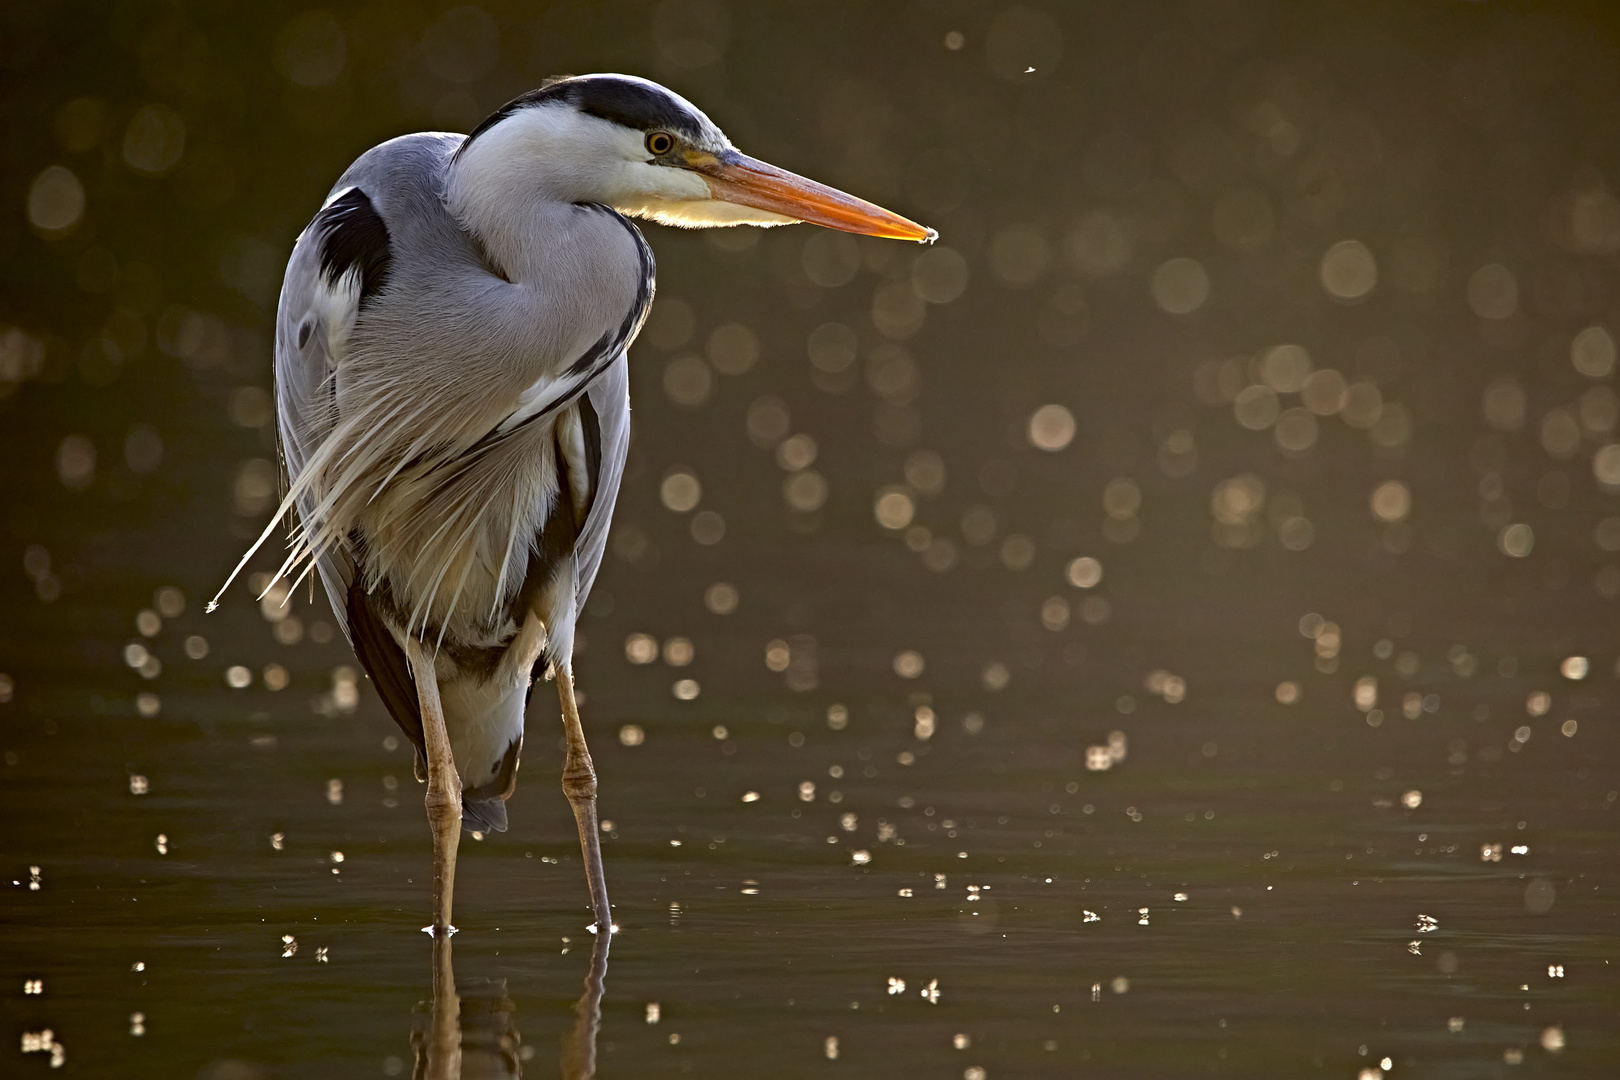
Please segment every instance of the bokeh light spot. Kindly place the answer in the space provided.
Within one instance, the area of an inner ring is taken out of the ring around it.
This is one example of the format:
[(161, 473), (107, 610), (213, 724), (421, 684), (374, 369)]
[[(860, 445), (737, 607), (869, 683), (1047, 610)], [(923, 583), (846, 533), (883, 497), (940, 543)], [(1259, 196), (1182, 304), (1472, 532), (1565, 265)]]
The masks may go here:
[(926, 665), (923, 656), (915, 650), (905, 650), (895, 656), (893, 662), (893, 671), (903, 679), (915, 679), (922, 675)]
[(740, 601), (739, 592), (734, 585), (724, 582), (716, 582), (707, 588), (704, 595), (704, 601), (706, 609), (715, 615), (728, 615), (736, 611)]
[(820, 371), (835, 374), (848, 369), (857, 358), (858, 350), (856, 337), (849, 327), (839, 323), (825, 323), (813, 330), (807, 340), (807, 353), (813, 366)]
[(1322, 257), (1320, 268), (1320, 279), (1325, 290), (1336, 299), (1349, 302), (1359, 301), (1372, 292), (1377, 283), (1377, 267), (1372, 253), (1361, 241), (1345, 240), (1332, 245)]
[(1238, 423), (1249, 430), (1263, 430), (1271, 426), (1278, 418), (1280, 407), (1276, 393), (1269, 387), (1256, 384), (1244, 388), (1233, 401), (1233, 410)]
[(137, 111), (126, 128), (123, 150), (125, 161), (136, 171), (149, 176), (161, 175), (175, 166), (183, 154), (186, 144), (186, 128), (183, 120), (176, 111), (162, 104), (150, 104)]
[(1284, 452), (1293, 455), (1301, 454), (1313, 447), (1318, 437), (1318, 422), (1315, 415), (1308, 409), (1295, 407), (1284, 411), (1278, 417), (1273, 432), (1276, 443)]
[(945, 304), (954, 301), (965, 291), (970, 277), (969, 267), (965, 258), (953, 249), (935, 246), (918, 256), (912, 267), (911, 276), (913, 287), (919, 296), (930, 304)]
[(1374, 517), (1383, 522), (1390, 523), (1403, 521), (1411, 510), (1411, 494), (1407, 486), (1399, 481), (1391, 480), (1383, 483), (1374, 489), (1370, 499), (1370, 506)]
[(30, 188), (27, 203), (28, 219), (35, 227), (46, 232), (64, 232), (78, 223), (85, 209), (85, 193), (82, 183), (73, 172), (62, 166), (51, 166), (37, 175)]
[(1503, 527), (1498, 534), (1498, 547), (1501, 552), (1512, 557), (1521, 558), (1528, 556), (1533, 549), (1535, 538), (1531, 526), (1524, 523), (1513, 523)]
[(660, 499), (665, 507), (676, 513), (687, 513), (698, 505), (702, 492), (701, 485), (696, 474), (683, 468), (676, 468), (667, 473), (660, 486)]
[(719, 326), (710, 334), (707, 345), (707, 353), (710, 364), (720, 373), (731, 376), (741, 375), (750, 369), (759, 358), (760, 350), (757, 337), (751, 329), (739, 323), (729, 322)]
[(802, 513), (810, 513), (820, 509), (828, 499), (829, 489), (826, 480), (815, 470), (806, 469), (790, 476), (784, 481), (783, 490), (784, 499), (793, 510)]
[(1162, 310), (1175, 315), (1185, 315), (1196, 311), (1204, 305), (1210, 294), (1210, 281), (1207, 273), (1200, 263), (1190, 257), (1176, 257), (1163, 262), (1154, 272), (1151, 284), (1152, 295)]
[(1048, 404), (1040, 407), (1031, 415), (1028, 425), (1028, 437), (1031, 444), (1039, 449), (1050, 452), (1057, 452), (1068, 446), (1073, 439), (1076, 428), (1074, 416), (1068, 408), (1060, 404)]
[(666, 365), (663, 375), (663, 386), (670, 399), (677, 404), (688, 408), (698, 406), (708, 399), (712, 388), (713, 380), (710, 368), (702, 359), (694, 355), (686, 355), (675, 358)]
[(1066, 571), (1066, 576), (1069, 583), (1078, 588), (1087, 589), (1094, 587), (1102, 580), (1103, 568), (1101, 562), (1093, 557), (1083, 556), (1070, 561)]
[(70, 490), (84, 490), (94, 482), (97, 458), (96, 447), (88, 437), (80, 435), (68, 435), (58, 446), (56, 457), (57, 474), (62, 484)]
[(879, 491), (874, 502), (874, 517), (882, 527), (896, 531), (906, 528), (913, 519), (916, 507), (912, 497), (906, 490), (896, 487), (888, 487)]
[(904, 474), (907, 484), (919, 492), (925, 494), (937, 494), (945, 488), (947, 472), (945, 463), (939, 454), (929, 450), (917, 450), (908, 456), (904, 466)]
[(1616, 344), (1608, 329), (1601, 325), (1592, 325), (1582, 330), (1573, 337), (1571, 348), (1571, 362), (1577, 371), (1590, 378), (1606, 378), (1613, 372), (1616, 360)]

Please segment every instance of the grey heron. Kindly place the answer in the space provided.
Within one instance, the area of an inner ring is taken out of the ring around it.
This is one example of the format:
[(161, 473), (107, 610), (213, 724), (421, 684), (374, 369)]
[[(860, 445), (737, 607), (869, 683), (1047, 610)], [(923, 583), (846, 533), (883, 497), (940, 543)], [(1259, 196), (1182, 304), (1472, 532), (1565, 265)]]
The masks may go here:
[(935, 232), (869, 203), (742, 154), (701, 110), (657, 83), (619, 74), (555, 79), (501, 107), (470, 134), (421, 133), (394, 138), (366, 152), (343, 174), (293, 248), (280, 297), (275, 338), (277, 425), (288, 488), (279, 512), (233, 573), (270, 537), (282, 516), (297, 514), (279, 576), (319, 575), (343, 630), (394, 720), (413, 744), (435, 848), (432, 935), (450, 934), (456, 853), (462, 826), (502, 832), (516, 777), (528, 698), (539, 677), (555, 677), (565, 729), (563, 788), (576, 817), (597, 933), (613, 930), (601, 860), (594, 771), (576, 704), (571, 665), (575, 623), (600, 566), (629, 443), (627, 351), (653, 302), (654, 256), (631, 217), (692, 228), (808, 222), (846, 232), (927, 242)]

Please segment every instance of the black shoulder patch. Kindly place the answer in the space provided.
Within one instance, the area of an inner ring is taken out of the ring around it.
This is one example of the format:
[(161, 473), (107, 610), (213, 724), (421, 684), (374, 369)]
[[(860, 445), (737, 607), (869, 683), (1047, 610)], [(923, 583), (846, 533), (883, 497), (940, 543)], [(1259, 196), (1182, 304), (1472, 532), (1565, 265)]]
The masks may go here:
[(367, 195), (357, 187), (345, 193), (322, 210), (315, 220), (319, 228), (322, 274), (331, 285), (353, 269), (361, 275), (360, 304), (363, 308), (386, 284), (391, 268), (391, 240), (387, 226)]
[(554, 101), (567, 103), (587, 114), (605, 119), (633, 130), (666, 129), (695, 138), (702, 136), (701, 123), (676, 97), (658, 87), (611, 76), (567, 77), (549, 80), (539, 88), (520, 95), (498, 109), (476, 127), (457, 153), (486, 130), (520, 110)]

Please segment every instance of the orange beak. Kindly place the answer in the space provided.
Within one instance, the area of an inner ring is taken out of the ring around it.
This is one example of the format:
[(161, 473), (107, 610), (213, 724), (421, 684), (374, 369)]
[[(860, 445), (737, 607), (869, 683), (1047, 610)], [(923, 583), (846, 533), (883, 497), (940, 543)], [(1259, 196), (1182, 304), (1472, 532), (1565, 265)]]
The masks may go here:
[(761, 209), (842, 232), (931, 243), (937, 238), (937, 232), (866, 201), (740, 153), (732, 152), (723, 159), (708, 154), (692, 153), (687, 156), (688, 167), (702, 175), (716, 200)]

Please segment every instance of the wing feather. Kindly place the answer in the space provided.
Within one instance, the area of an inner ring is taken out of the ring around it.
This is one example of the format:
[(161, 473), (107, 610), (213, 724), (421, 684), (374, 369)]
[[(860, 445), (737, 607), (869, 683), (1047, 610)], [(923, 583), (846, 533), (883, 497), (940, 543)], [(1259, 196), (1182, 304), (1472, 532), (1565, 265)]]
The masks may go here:
[(627, 353), (621, 352), (587, 392), (598, 421), (597, 445), (600, 454), (597, 481), (590, 508), (575, 547), (576, 589), (576, 613), (582, 610), (599, 570), (606, 548), (609, 530), (629, 446), (630, 418)]
[[(333, 399), (335, 374), (340, 358), (340, 350), (358, 311), (361, 292), (350, 273), (334, 285), (323, 272), (319, 230), (312, 226), (299, 238), (286, 272), (278, 312), (275, 347), (274, 374), (278, 418), (277, 429), (284, 483), (300, 475), (309, 457), (335, 417)], [(341, 630), (353, 641), (348, 615), (349, 587), (355, 576), (355, 565), (346, 552), (328, 546), (317, 559), (317, 569)], [(314, 512), (313, 495), (306, 492), (297, 501), (298, 514), (308, 523)]]

